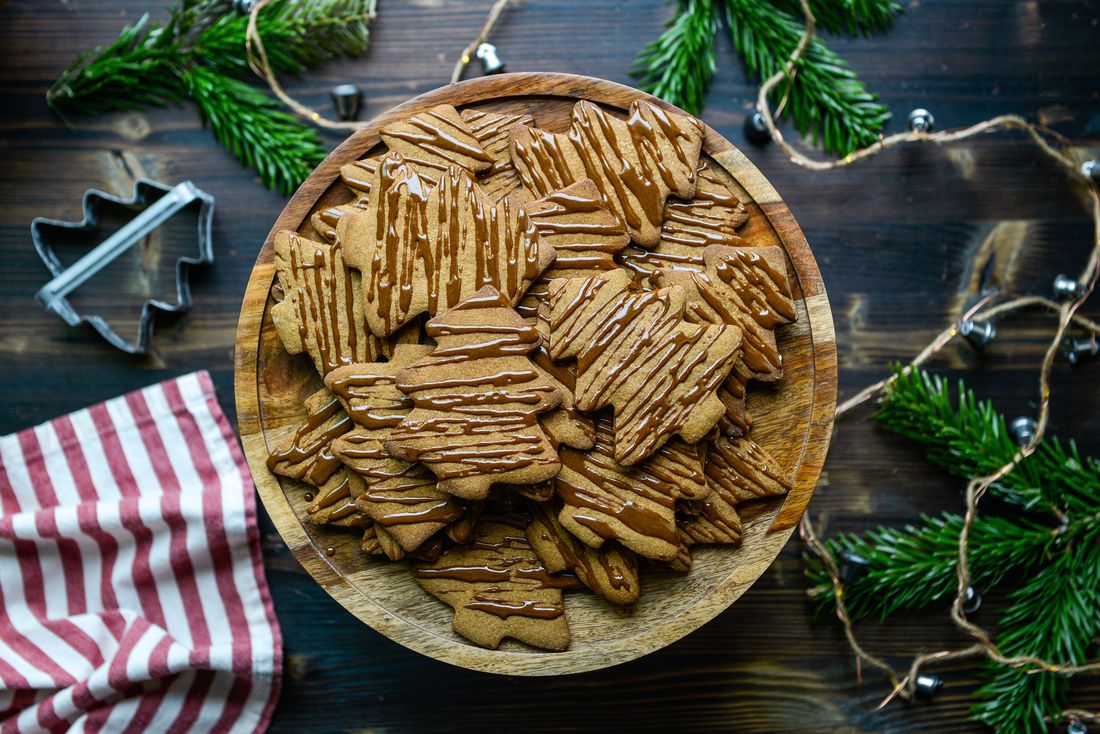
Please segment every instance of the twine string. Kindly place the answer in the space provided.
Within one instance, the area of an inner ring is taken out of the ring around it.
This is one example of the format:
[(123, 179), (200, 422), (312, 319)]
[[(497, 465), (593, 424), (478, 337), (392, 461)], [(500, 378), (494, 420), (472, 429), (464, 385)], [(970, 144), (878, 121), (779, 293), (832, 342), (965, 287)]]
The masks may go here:
[[(968, 542), (980, 501), (990, 487), (1013, 470), (1037, 449), (1045, 434), (1050, 413), (1050, 379), (1055, 357), (1071, 324), (1100, 335), (1100, 324), (1076, 314), (1095, 288), (1100, 267), (1100, 195), (1071, 156), (1054, 147), (1046, 138), (1051, 137), (1068, 146), (1068, 141), (1044, 127), (1033, 124), (1016, 115), (1001, 115), (965, 128), (932, 133), (910, 131), (887, 136), (866, 147), (834, 160), (814, 160), (790, 146), (777, 128), (768, 101), (769, 93), (784, 79), (793, 80), (792, 73), (811, 42), (816, 22), (807, 0), (799, 0), (805, 20), (805, 33), (784, 67), (762, 83), (756, 103), (773, 140), (793, 163), (819, 172), (844, 167), (873, 156), (889, 148), (912, 142), (952, 143), (996, 130), (1021, 130), (1076, 183), (1085, 184), (1093, 227), (1093, 247), (1076, 281), (1082, 286), (1080, 296), (1061, 303), (1035, 295), (1014, 296), (995, 304), (996, 294), (985, 296), (959, 316), (957, 320), (939, 334), (897, 374), (868, 386), (837, 407), (836, 419), (888, 388), (898, 378), (930, 360), (959, 334), (962, 322), (968, 319), (984, 322), (1038, 306), (1057, 313), (1057, 324), (1039, 368), (1037, 428), (1033, 437), (1015, 453), (1011, 460), (990, 474), (968, 481), (965, 496), (966, 511), (958, 545), (957, 592), (949, 614), (954, 624), (976, 642), (966, 647), (916, 655), (903, 676), (887, 663), (865, 649), (859, 641), (844, 599), (844, 589), (836, 559), (817, 535), (808, 512), (803, 515), (799, 528), (800, 536), (826, 569), (833, 587), (837, 615), (856, 659), (883, 671), (893, 688), (875, 709), (880, 709), (897, 697), (913, 700), (918, 673), (925, 665), (981, 656), (1002, 665), (1031, 672), (1054, 672), (1069, 675), (1100, 672), (1100, 661), (1078, 664), (1054, 662), (1032, 655), (1006, 655), (998, 649), (988, 631), (967, 619), (963, 607), (971, 580)], [(1072, 709), (1061, 712), (1062, 720), (1100, 720), (1098, 714)]]

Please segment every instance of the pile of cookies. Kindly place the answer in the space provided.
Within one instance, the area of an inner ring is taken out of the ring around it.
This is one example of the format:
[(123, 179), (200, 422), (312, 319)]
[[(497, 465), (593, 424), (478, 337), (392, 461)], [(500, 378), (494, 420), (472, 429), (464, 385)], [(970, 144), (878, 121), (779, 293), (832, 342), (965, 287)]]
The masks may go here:
[(697, 120), (638, 100), (623, 119), (587, 101), (576, 104), (569, 129), (561, 134), (538, 129), (531, 117), (439, 106), (381, 130), (385, 152), (341, 169), (352, 200), (313, 213), (309, 236), (281, 231), (274, 242), (278, 279), (272, 320), (288, 352), (308, 354), (326, 385), (306, 400), (307, 419), (268, 459), (272, 472), (312, 485), (302, 492), (311, 523), (357, 529), (362, 552), (394, 561), (406, 559), (417, 583), (454, 609), (454, 630), (477, 644), (495, 649), (507, 637), (549, 650), (563, 650), (570, 640), (562, 592), (585, 587), (615, 605), (639, 602), (639, 565), (689, 572), (694, 544), (738, 544), (742, 531), (738, 504), (787, 492), (791, 487), (778, 462), (750, 439), (744, 396), (751, 381), (776, 382), (783, 374), (774, 331), (797, 318), (781, 249), (749, 246), (738, 235), (746, 210), (719, 176), (699, 157), (705, 129)]

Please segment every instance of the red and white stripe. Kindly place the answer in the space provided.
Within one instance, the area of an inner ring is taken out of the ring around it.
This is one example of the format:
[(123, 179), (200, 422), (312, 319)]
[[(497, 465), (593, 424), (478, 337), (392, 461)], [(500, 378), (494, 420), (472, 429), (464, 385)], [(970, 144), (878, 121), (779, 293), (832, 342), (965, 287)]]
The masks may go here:
[(281, 637), (264, 575), (257, 528), (254, 489), (239, 444), (217, 402), (209, 373), (198, 372), (135, 392), (0, 439), (0, 732), (249, 732), (265, 730), (278, 693), (281, 670)]

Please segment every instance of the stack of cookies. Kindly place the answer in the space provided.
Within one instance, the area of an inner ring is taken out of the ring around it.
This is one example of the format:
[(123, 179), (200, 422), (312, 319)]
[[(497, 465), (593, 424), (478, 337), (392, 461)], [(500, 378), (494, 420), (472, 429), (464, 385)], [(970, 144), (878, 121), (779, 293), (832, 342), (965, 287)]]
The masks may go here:
[(645, 603), (638, 571), (644, 566), (690, 572), (693, 545), (741, 542), (740, 504), (785, 493), (791, 487), (778, 462), (749, 438), (752, 419), (744, 409), (747, 386), (783, 377), (774, 329), (796, 320), (784, 253), (777, 247), (752, 247), (737, 235), (747, 216), (739, 200), (700, 156), (705, 129), (696, 119), (637, 100), (622, 119), (589, 102), (578, 102), (566, 133), (537, 129), (531, 117), (439, 106), (380, 131), (386, 152), (344, 167), (340, 175), (352, 194), (349, 202), (314, 212), (307, 235), (281, 231), (274, 241), (280, 299), (271, 312), (285, 349), (310, 358), (326, 385), (306, 400), (307, 420), (268, 458), (271, 471), (309, 485), (301, 494), (311, 523), (356, 529), (363, 553), (407, 564), (423, 589), (454, 609), (454, 630), (479, 645), (495, 649), (506, 637), (548, 650), (564, 650), (570, 642), (563, 592), (584, 588), (617, 605)]

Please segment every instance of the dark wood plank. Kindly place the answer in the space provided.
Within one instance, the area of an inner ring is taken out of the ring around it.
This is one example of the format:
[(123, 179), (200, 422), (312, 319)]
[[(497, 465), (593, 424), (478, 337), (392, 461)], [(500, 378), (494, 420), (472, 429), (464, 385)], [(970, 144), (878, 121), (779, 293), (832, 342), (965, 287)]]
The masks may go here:
[[(0, 269), (0, 432), (15, 429), (165, 377), (199, 368), (212, 370), (225, 409), (232, 411), (232, 347), (241, 296), (257, 250), (283, 204), (219, 148), (188, 107), (78, 121), (75, 133), (48, 115), (43, 92), (76, 53), (113, 38), (121, 24), (147, 11), (164, 18), (166, 2), (15, 0), (0, 8), (0, 199), (0, 243), (7, 260)], [(790, 543), (779, 560), (730, 611), (671, 648), (631, 664), (591, 675), (539, 681), (484, 676), (451, 668), (407, 652), (358, 623), (316, 586), (266, 525), (265, 558), (286, 638), (289, 672), (273, 731), (409, 730), (602, 725), (753, 731), (981, 731), (964, 719), (977, 678), (968, 665), (944, 670), (949, 685), (931, 705), (895, 705), (871, 714), (885, 687), (871, 675), (860, 690), (837, 629), (810, 626), (798, 543)], [(913, 148), (887, 153), (855, 169), (815, 175), (789, 165), (774, 148), (745, 148), (797, 217), (818, 259), (836, 317), (842, 397), (885, 374), (889, 362), (908, 358), (945, 323), (968, 288), (967, 260), (1002, 219), (1025, 223), (1021, 236), (998, 239), (1007, 287), (1044, 293), (1056, 272), (1076, 271), (1089, 243), (1088, 222), (1062, 179), (1018, 137), (997, 135), (950, 149)], [(969, 124), (1004, 111), (1044, 120), (1094, 154), (1100, 149), (1100, 47), (1095, 42), (1100, 6), (1091, 1), (922, 0), (912, 3), (889, 36), (831, 41), (896, 113), (888, 129), (900, 130), (911, 107), (928, 106), (942, 127)], [(31, 249), (28, 227), (34, 215), (75, 217), (85, 188), (129, 186), (121, 156), (163, 181), (190, 178), (219, 199), (215, 225), (217, 264), (195, 279), (193, 311), (178, 322), (160, 326), (152, 357), (135, 360), (107, 348), (92, 332), (70, 330), (32, 301), (47, 273)], [(958, 507), (959, 483), (928, 465), (912, 446), (878, 429), (862, 410), (841, 422), (812, 510), (826, 533), (910, 521), (917, 513)], [(325, 106), (330, 85), (357, 79), (367, 92), (364, 119), (447, 81), (454, 55), (478, 32), (490, 1), (382, 2), (373, 45), (363, 60), (339, 63), (290, 83), (307, 103)], [(503, 19), (493, 40), (511, 70), (551, 70), (599, 76), (626, 83), (634, 51), (657, 34), (670, 9), (659, 0), (599, 4), (575, 0), (520, 2)], [(938, 363), (952, 377), (962, 376), (1011, 415), (1035, 409), (1034, 372), (1048, 320), (1038, 317), (1005, 324), (999, 342), (982, 357), (952, 346)], [(1100, 455), (1100, 388), (1095, 365), (1072, 370), (1064, 365), (1055, 370), (1053, 431), (1078, 438), (1084, 452)], [(737, 145), (742, 145), (741, 123), (756, 94), (724, 38), (704, 120)], [(888, 628), (865, 627), (870, 645), (901, 666), (908, 653), (958, 641), (942, 618), (920, 614)], [(1074, 702), (1100, 708), (1100, 685), (1082, 680)], [(992, 622), (998, 589), (982, 613), (981, 622)]]

